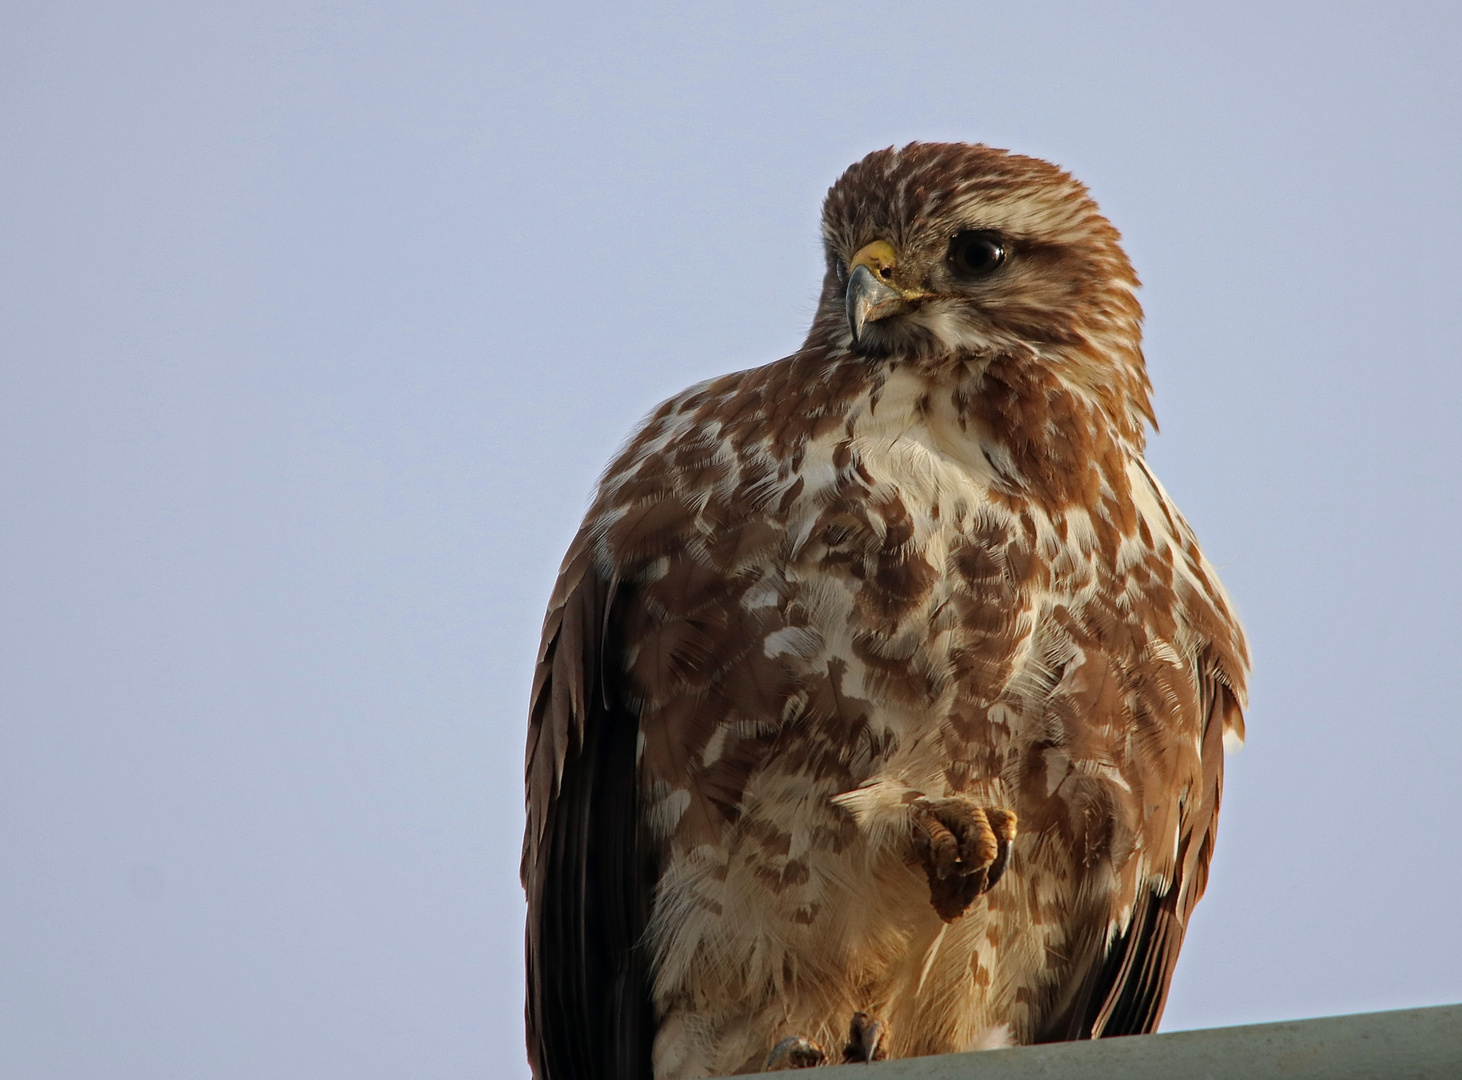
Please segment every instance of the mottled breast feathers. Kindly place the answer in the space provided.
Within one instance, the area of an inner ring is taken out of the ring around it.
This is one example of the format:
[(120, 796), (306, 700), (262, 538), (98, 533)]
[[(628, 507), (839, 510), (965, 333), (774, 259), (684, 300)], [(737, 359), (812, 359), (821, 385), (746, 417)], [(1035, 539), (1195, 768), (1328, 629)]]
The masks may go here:
[[(870, 155), (838, 180), (823, 209), (827, 267), (818, 313), (803, 349), (779, 362), (695, 386), (659, 407), (610, 466), (564, 563), (545, 622), (530, 711), (523, 880), (528, 894), (528, 1044), (541, 1079), (715, 1076), (844, 1055), (900, 1056), (1154, 1030), (1190, 913), (1203, 891), (1218, 817), (1224, 737), (1241, 738), (1247, 651), (1231, 606), (1190, 530), (1142, 459), (1150, 408), (1134, 276), (1112, 228), (1080, 185), (1052, 165), (976, 145), (914, 144)], [(976, 229), (1000, 249), (994, 270), (950, 256), (951, 239)]]

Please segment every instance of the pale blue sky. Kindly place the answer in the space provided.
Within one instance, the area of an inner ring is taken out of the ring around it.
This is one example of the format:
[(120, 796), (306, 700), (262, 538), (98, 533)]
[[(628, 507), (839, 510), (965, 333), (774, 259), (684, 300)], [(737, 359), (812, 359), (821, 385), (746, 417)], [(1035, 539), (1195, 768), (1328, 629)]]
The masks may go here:
[(1217, 861), (1178, 973), (1168, 1029), (1462, 1000), (1459, 843), (1462, 413), (1462, 9), (1455, 4), (763, 4), (497, 7), (483, 3), (8, 3), (0, 11), (0, 988), (0, 1075), (66, 1078), (441, 1078), (526, 1075), (521, 1046), (520, 771), (527, 685), (544, 600), (599, 469), (642, 413), (692, 380), (785, 355), (801, 341), (820, 279), (817, 215), (822, 192), (867, 150), (916, 138), (980, 140), (1053, 159), (1091, 184), (1140, 270), (1160, 422), (1151, 460), (1202, 536), (1248, 623), (1256, 659), (1248, 748), (1231, 762)]

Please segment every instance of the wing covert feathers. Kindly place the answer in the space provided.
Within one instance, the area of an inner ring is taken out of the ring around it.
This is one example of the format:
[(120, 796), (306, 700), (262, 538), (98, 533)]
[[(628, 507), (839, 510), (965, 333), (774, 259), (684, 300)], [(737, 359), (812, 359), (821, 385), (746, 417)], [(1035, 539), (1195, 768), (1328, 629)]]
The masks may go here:
[(1215, 842), (1222, 787), (1225, 733), (1236, 727), (1243, 732), (1242, 712), (1234, 691), (1222, 680), (1205, 657), (1203, 705), (1206, 719), (1202, 741), (1202, 779), (1197, 801), (1184, 804), (1173, 878), (1146, 888), (1136, 897), (1127, 923), (1099, 922), (1087, 933), (1087, 970), (1069, 1004), (1054, 1011), (1034, 1042), (1050, 1042), (1151, 1033), (1157, 1030), (1192, 910), (1204, 893)]

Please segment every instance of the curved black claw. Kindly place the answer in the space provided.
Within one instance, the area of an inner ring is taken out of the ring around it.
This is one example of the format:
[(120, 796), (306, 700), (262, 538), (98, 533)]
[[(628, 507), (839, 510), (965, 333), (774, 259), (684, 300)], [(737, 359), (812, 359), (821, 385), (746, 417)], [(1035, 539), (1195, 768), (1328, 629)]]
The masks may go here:
[(849, 1041), (844, 1047), (843, 1056), (844, 1063), (872, 1062), (884, 1059), (886, 1055), (887, 1027), (884, 1022), (871, 1018), (867, 1013), (859, 1011), (854, 1013), (850, 1024)]

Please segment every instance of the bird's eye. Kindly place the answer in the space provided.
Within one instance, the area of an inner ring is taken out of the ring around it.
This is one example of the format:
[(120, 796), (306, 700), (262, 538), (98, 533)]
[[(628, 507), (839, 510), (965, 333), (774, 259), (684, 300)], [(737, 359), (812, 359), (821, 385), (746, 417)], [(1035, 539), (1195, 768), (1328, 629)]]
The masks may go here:
[(848, 277), (847, 267), (845, 261), (841, 258), (834, 258), (833, 262), (835, 274), (839, 283), (846, 284)]
[(983, 230), (967, 230), (957, 234), (950, 242), (948, 261), (957, 273), (966, 277), (978, 277), (987, 275), (1001, 266), (1006, 257), (1006, 250), (999, 233)]

